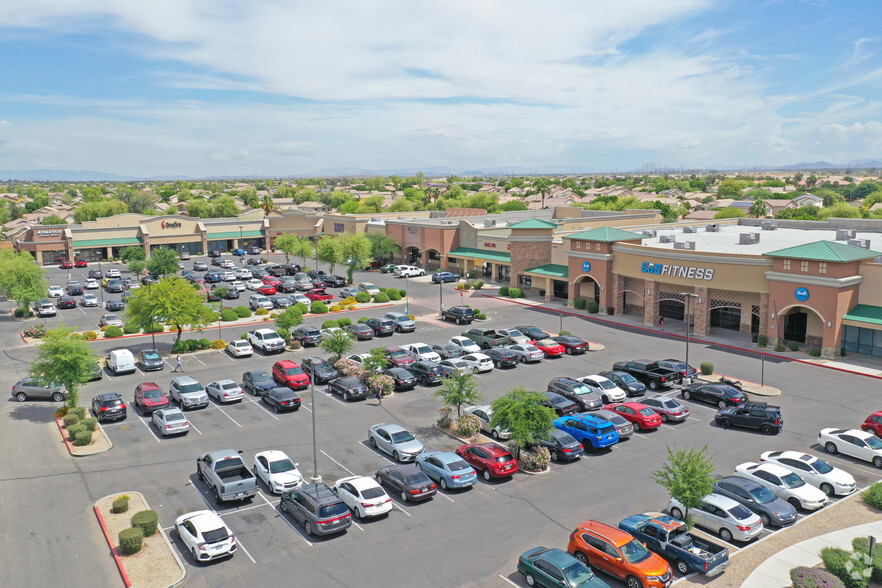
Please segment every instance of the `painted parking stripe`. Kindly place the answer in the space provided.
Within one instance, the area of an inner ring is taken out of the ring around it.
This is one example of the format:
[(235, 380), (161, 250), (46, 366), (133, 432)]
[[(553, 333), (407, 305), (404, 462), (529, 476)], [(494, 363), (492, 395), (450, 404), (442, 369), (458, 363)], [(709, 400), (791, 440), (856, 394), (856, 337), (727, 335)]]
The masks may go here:
[[(200, 490), (194, 484), (193, 487), (205, 503), (209, 510), (213, 512), (217, 515), (221, 517), (229, 513), (220, 513), (213, 508)], [(256, 564), (256, 562), (249, 552), (247, 550), (242, 543), (240, 538), (236, 537), (239, 546), (246, 554), (252, 563)], [(239, 509), (236, 511), (229, 511), (232, 512), (237, 512), (240, 510), (246, 510), (244, 509)]]
[(262, 402), (260, 402), (249, 396), (246, 393), (245, 397), (252, 403), (260, 407), (274, 419), (279, 420), (279, 418)]
[(204, 366), (206, 366), (207, 365), (198, 358), (198, 357), (193, 354), (189, 354), (190, 356)]
[(354, 477), (356, 474), (350, 470), (345, 466), (330, 455), (323, 450), (319, 451), (340, 467)]
[(515, 583), (506, 577), (500, 574), (499, 573), (499, 577), (510, 585), (518, 587), (518, 584)]
[(393, 500), (392, 505), (403, 513), (410, 517), (412, 517), (412, 515), (400, 506)]
[(138, 415), (138, 420), (142, 422), (147, 429), (151, 434), (157, 441), (157, 442), (161, 442), (160, 436), (155, 433), (154, 432), (149, 423), (147, 423), (144, 419), (139, 416)]
[(242, 425), (238, 423), (238, 422), (219, 406), (212, 403), (210, 403), (210, 406), (212, 406), (216, 409), (220, 411), (222, 413), (241, 429)]
[(361, 446), (372, 453), (373, 455), (381, 457), (393, 465), (397, 465), (397, 462), (386, 456), (379, 448), (375, 449), (367, 442), (358, 442), (357, 445)]

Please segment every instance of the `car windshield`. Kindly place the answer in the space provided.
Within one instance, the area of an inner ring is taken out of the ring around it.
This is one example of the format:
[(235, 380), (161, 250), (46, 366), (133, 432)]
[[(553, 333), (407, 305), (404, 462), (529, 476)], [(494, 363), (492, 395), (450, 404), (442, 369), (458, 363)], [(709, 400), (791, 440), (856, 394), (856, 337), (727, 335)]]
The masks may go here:
[(414, 440), (414, 436), (410, 432), (406, 431), (401, 431), (392, 434), (391, 436), (394, 443), (401, 443), (408, 442)]
[(619, 375), (619, 377), (623, 383), (636, 383), (637, 381), (634, 377), (629, 374), (625, 373)]
[(829, 464), (823, 460), (818, 459), (809, 465), (817, 472), (821, 474), (826, 474), (832, 472), (833, 468)]
[(295, 367), (297, 368), (288, 368), (285, 370), (285, 374), (288, 375), (299, 375), (304, 373), (302, 369), (299, 367)]
[(401, 349), (399, 350), (395, 350), (390, 352), (390, 357), (394, 358), (405, 357), (409, 357), (409, 353), (405, 350)]
[(648, 408), (643, 408), (639, 410), (639, 413), (644, 416), (650, 417), (656, 414), (652, 409)]
[(865, 440), (868, 446), (872, 449), (877, 450), (882, 449), (882, 440), (874, 436), (866, 438)]
[(253, 373), (252, 375), (253, 381), (257, 382), (270, 381), (271, 379), (269, 375), (265, 372), (259, 372), (257, 373)]
[(200, 392), (204, 389), (202, 387), (199, 383), (194, 383), (190, 384), (186, 384), (180, 387), (180, 391), (183, 393), (191, 393)]
[(148, 360), (156, 360), (160, 359), (160, 355), (156, 352), (154, 351), (144, 352), (144, 358)]
[(759, 487), (748, 492), (754, 500), (759, 504), (766, 504), (775, 500), (776, 498), (774, 494), (771, 491), (764, 487)]
[(587, 394), (591, 393), (591, 389), (587, 386), (583, 385), (579, 386), (574, 386), (572, 390), (574, 394), (579, 395)]
[(601, 388), (605, 390), (608, 390), (616, 388), (615, 384), (612, 382), (608, 380), (602, 380), (596, 382), (599, 386)]
[(118, 321), (119, 319), (120, 318), (116, 315), (111, 315), (113, 314), (109, 315), (106, 315), (105, 318), (106, 321)]
[(432, 349), (427, 345), (422, 345), (420, 346), (416, 346), (415, 350), (416, 348), (417, 353), (422, 354), (429, 354), (433, 353)]
[(785, 488), (797, 488), (805, 485), (805, 481), (803, 480), (797, 475), (793, 473), (790, 473), (781, 477), (783, 484)]
[(662, 403), (664, 407), (671, 409), (676, 409), (680, 407), (679, 403), (673, 400), (669, 400)]
[(650, 553), (643, 544), (636, 540), (633, 540), (620, 547), (623, 556), (628, 562), (634, 564), (642, 562), (650, 557)]
[(594, 573), (579, 561), (578, 563), (574, 563), (561, 571), (568, 586), (576, 587), (581, 586), (595, 577)]
[(274, 474), (288, 472), (296, 469), (295, 465), (290, 459), (287, 458), (274, 461), (269, 464), (269, 471)]
[(508, 333), (509, 337), (515, 338), (516, 337), (520, 337), (524, 336), (521, 332), (515, 329), (510, 329), (512, 330), (508, 330)]
[(165, 420), (168, 422), (181, 421), (185, 419), (184, 415), (179, 412), (172, 412), (168, 413), (165, 413)]
[(157, 389), (148, 389), (143, 391), (143, 398), (157, 398), (162, 396), (161, 390)]
[(326, 506), (322, 506), (319, 510), (319, 517), (326, 518), (335, 517), (339, 517), (349, 513), (348, 507), (344, 503), (341, 502)]
[(748, 509), (742, 505), (739, 504), (728, 510), (728, 511), (735, 519), (740, 520), (745, 520), (755, 515)]

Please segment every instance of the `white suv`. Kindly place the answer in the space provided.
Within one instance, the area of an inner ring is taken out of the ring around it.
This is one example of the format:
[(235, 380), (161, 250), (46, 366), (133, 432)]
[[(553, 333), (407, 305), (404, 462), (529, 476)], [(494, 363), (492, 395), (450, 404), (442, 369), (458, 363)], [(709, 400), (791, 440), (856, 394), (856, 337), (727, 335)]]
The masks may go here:
[(250, 295), (249, 301), (249, 305), (252, 311), (258, 308), (264, 308), (268, 310), (273, 310), (273, 304), (271, 300), (267, 297), (263, 295), (258, 294)]
[(624, 402), (627, 398), (626, 392), (622, 390), (611, 381), (603, 376), (595, 375), (591, 375), (577, 379), (586, 385), (593, 391), (600, 395), (604, 404), (615, 402)]
[(394, 275), (398, 277), (411, 277), (424, 276), (425, 274), (424, 270), (420, 268), (413, 266), (397, 266), (395, 270)]

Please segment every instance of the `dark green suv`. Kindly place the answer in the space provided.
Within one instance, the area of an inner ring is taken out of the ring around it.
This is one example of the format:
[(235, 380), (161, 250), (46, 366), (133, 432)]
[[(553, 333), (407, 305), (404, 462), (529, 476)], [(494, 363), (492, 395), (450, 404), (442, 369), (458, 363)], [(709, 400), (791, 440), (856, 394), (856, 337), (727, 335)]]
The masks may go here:
[(780, 407), (769, 405), (764, 402), (746, 402), (720, 410), (715, 416), (715, 422), (723, 428), (738, 427), (758, 429), (768, 435), (779, 433), (783, 426), (783, 420)]

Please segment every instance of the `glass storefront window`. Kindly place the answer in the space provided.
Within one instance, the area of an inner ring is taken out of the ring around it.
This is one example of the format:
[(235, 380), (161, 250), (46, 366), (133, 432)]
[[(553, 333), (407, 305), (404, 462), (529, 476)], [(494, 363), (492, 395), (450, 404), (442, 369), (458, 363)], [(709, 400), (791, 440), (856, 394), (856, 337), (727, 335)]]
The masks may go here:
[(882, 357), (882, 330), (846, 325), (843, 328), (842, 345), (847, 352)]
[(44, 251), (40, 253), (43, 265), (50, 265), (59, 264), (67, 259), (67, 255), (65, 250), (53, 250), (51, 251)]

